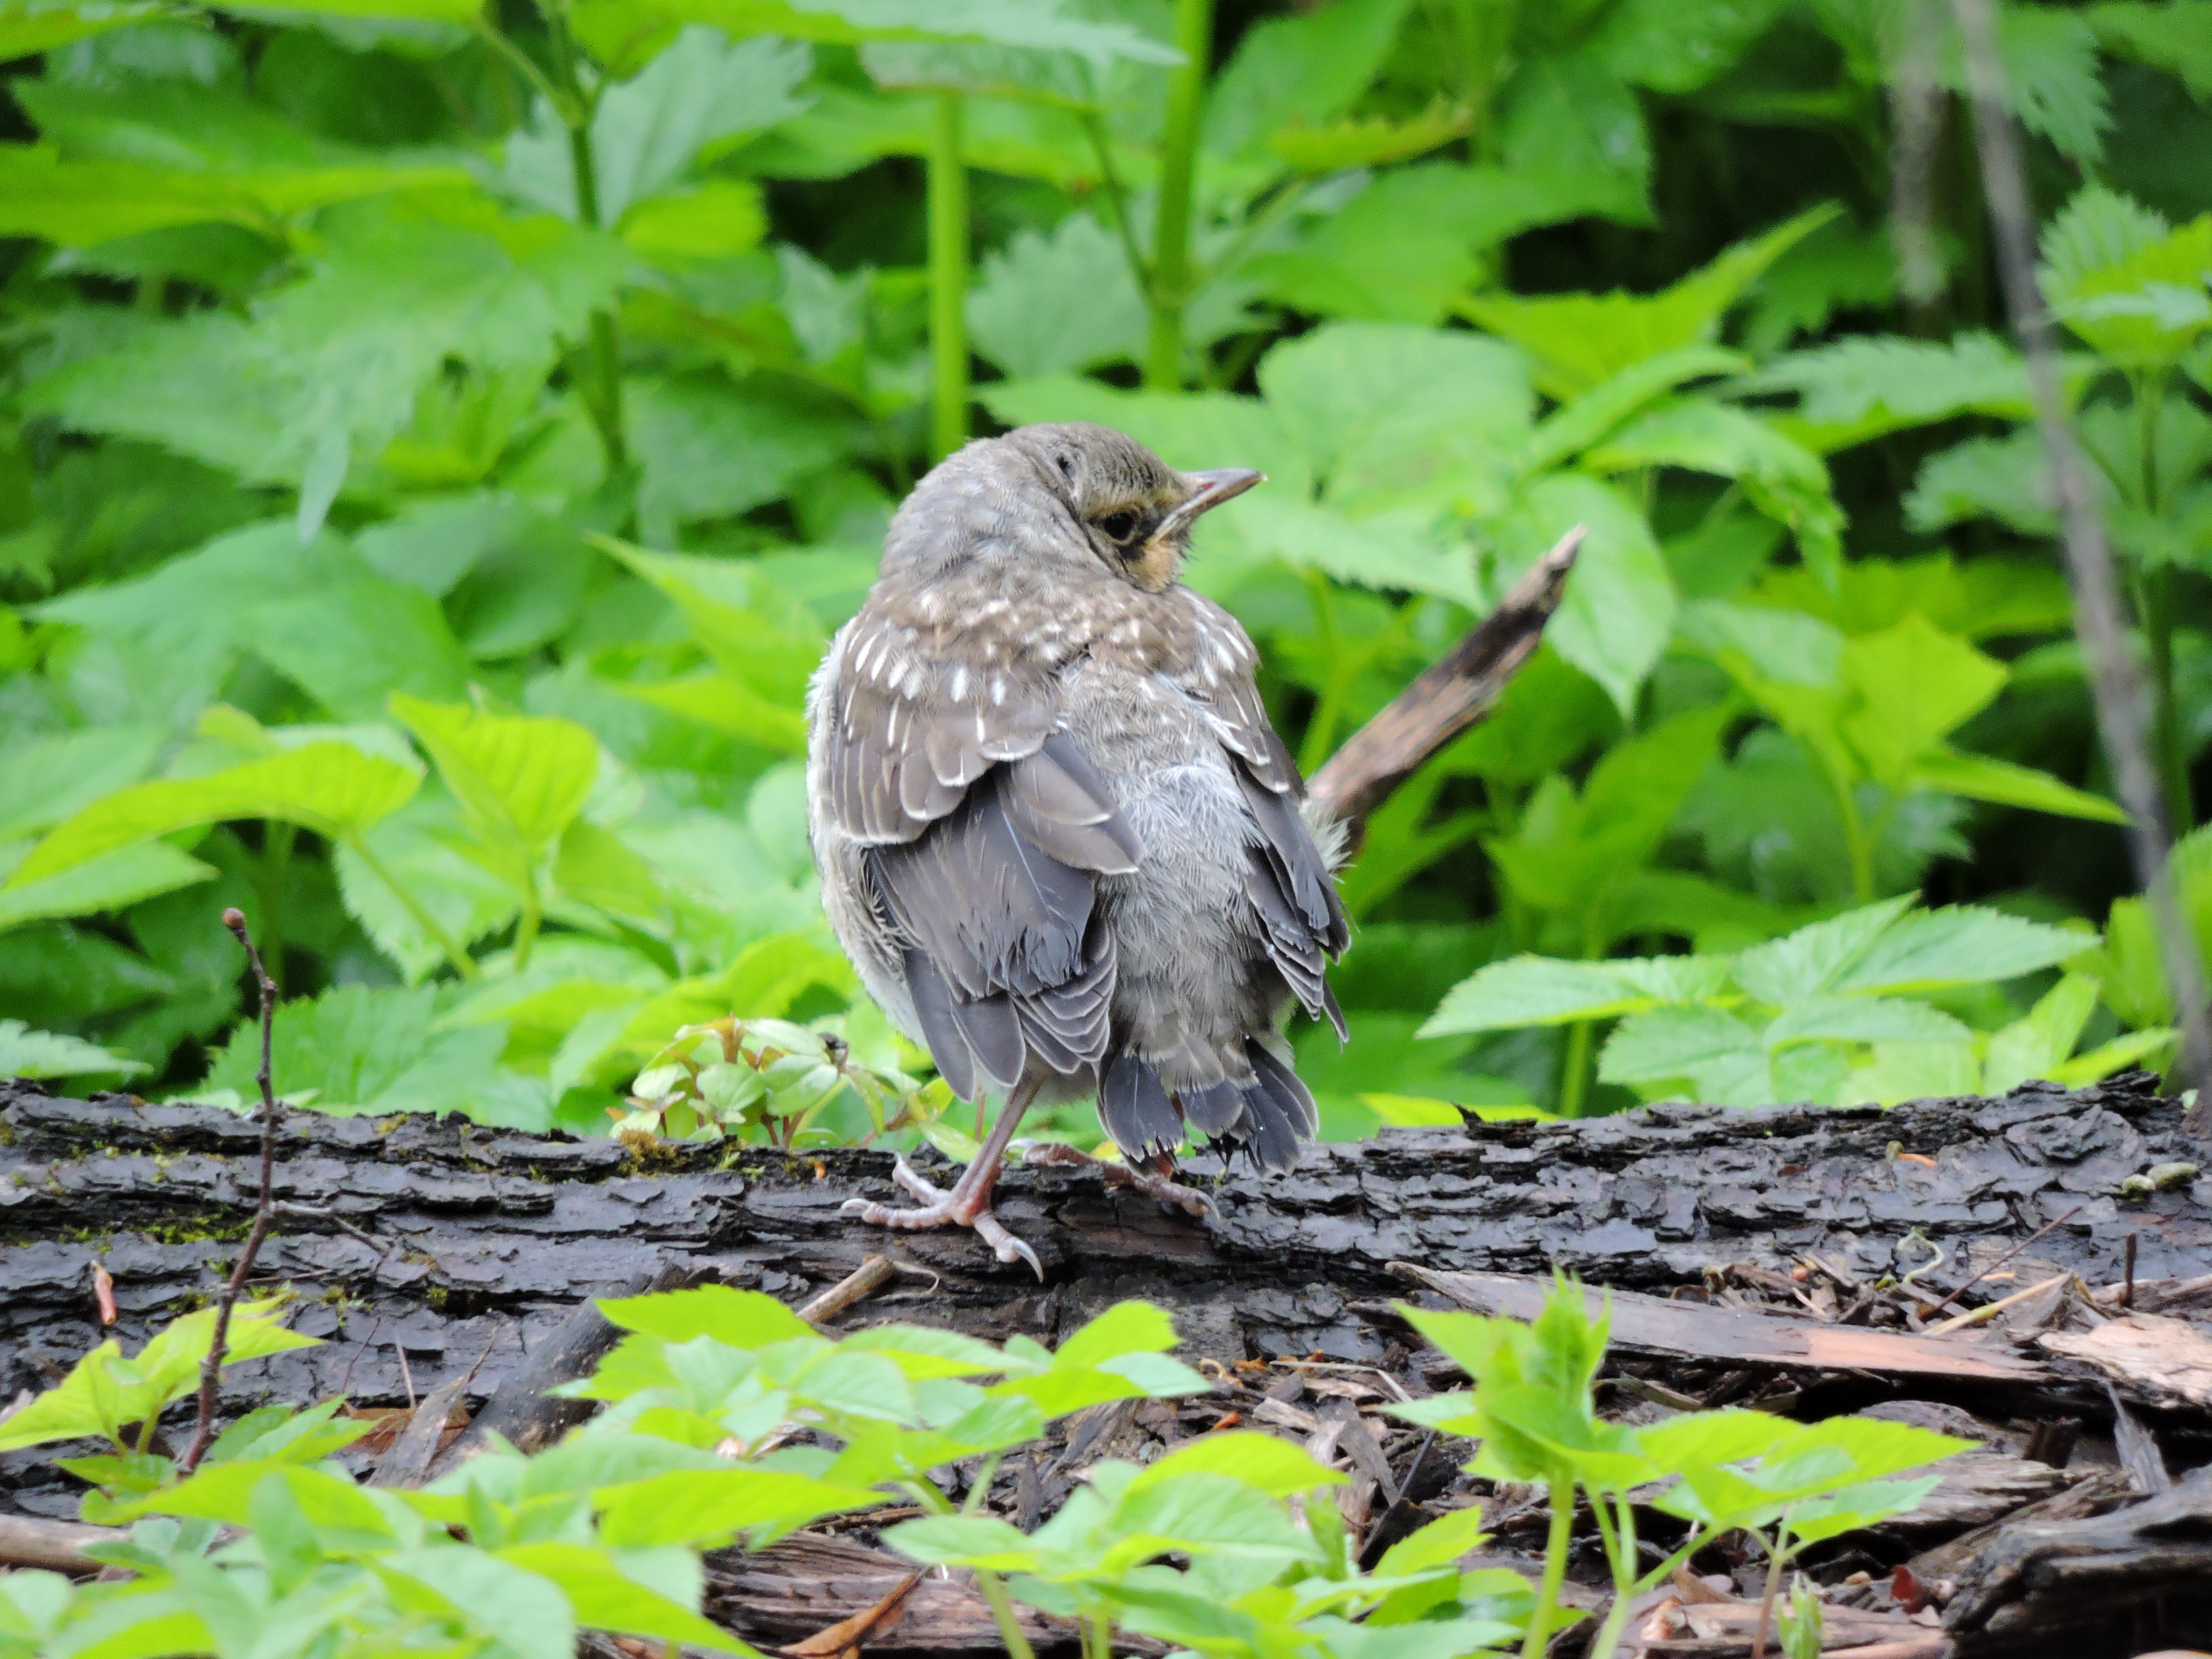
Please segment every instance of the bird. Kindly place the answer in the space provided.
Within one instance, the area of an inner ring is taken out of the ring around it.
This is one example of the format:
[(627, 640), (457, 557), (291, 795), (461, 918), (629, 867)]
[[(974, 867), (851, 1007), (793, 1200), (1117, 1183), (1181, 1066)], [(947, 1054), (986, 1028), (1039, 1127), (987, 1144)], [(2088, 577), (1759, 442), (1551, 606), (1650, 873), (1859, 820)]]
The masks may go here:
[(1326, 972), (1349, 944), (1349, 922), (1334, 881), (1343, 834), (1312, 804), (1257, 690), (1258, 650), (1230, 612), (1179, 580), (1196, 520), (1265, 480), (1248, 467), (1181, 472), (1128, 434), (1091, 422), (1036, 423), (964, 444), (927, 472), (892, 516), (877, 578), (859, 611), (834, 635), (806, 696), (808, 829), (827, 918), (872, 998), (930, 1057), (954, 1095), (978, 1104), (994, 1089), (1006, 1100), (976, 1157), (948, 1191), (897, 1159), (894, 1177), (915, 1207), (850, 1200), (846, 1211), (889, 1228), (971, 1227), (1004, 1263), (1042, 1264), (989, 1206), (1001, 1159), (1032, 1103), (1096, 1097), (1100, 1120), (1126, 1162), (1112, 1176), (1199, 1213), (1209, 1201), (1171, 1180), (1174, 1152), (1188, 1137), (1280, 1170), (1318, 1131), (1318, 1111), (1279, 1028), (1292, 1006), (1347, 1034)]

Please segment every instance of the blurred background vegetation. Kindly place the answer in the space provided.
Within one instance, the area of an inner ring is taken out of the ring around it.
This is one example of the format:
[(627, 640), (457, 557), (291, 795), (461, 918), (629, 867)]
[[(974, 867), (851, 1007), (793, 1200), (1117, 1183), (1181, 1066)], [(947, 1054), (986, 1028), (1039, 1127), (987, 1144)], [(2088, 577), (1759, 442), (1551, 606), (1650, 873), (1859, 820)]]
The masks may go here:
[[(1231, 607), (1261, 642), (1275, 720), (1310, 771), (1573, 522), (1591, 532), (1560, 617), (1495, 716), (1434, 760), (1375, 817), (1345, 886), (1358, 929), (1337, 980), (1353, 1035), (1293, 1033), (1333, 1135), (1458, 1118), (1453, 1105), (1599, 1112), (1651, 1098), (1877, 1100), (2163, 1061), (2172, 1012), (2108, 799), (2021, 366), (2002, 324), (1951, 14), (1930, 0), (330, 0), (321, 6), (14, 0), (0, 4), (5, 385), (0, 420), (0, 1069), (161, 1095), (252, 1095), (240, 963), (217, 914), (241, 906), (283, 979), (278, 1086), (331, 1110), (452, 1109), (511, 1127), (724, 1126), (783, 1140), (956, 1131), (915, 1052), (865, 1003), (821, 923), (804, 835), (799, 696), (825, 642), (866, 591), (888, 513), (921, 471), (963, 437), (1034, 419), (1091, 417), (1131, 430), (1182, 466), (1259, 465), (1272, 483), (1206, 522), (1188, 579)], [(2001, 8), (2011, 107), (2028, 137), (2047, 287), (2160, 707), (2160, 767), (2185, 806), (2212, 732), (2212, 0)], [(2212, 935), (2212, 842), (2182, 847), (2191, 914)]]

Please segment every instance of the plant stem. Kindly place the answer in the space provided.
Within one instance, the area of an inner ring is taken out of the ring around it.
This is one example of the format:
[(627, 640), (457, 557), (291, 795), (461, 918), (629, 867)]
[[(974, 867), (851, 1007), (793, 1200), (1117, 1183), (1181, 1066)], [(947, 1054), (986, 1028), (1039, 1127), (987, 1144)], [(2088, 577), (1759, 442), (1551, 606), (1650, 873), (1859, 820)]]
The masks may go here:
[(2034, 222), (2024, 164), (2006, 102), (2006, 78), (1991, 0), (1951, 0), (1963, 40), (1986, 201), (2007, 309), (2021, 343), (2039, 430), (2059, 509), (2079, 635), (2116, 793), (2131, 821), (2130, 851), (2138, 880), (2146, 893), (2182, 1035), (2177, 1082), (2199, 1091), (2183, 1127), (2200, 1140), (2212, 1133), (2212, 1022), (2207, 1018), (2203, 968), (2192, 929), (2183, 916), (2171, 867), (2170, 802), (2146, 747), (2144, 692), (2123, 625), (2113, 560), (2072, 426), (2057, 371), (2049, 310), (2037, 276)]
[(518, 974), (526, 968), (542, 922), (542, 907), (534, 875), (529, 879), (519, 922), (513, 952), (513, 968)]
[(1588, 1019), (1577, 1021), (1570, 1027), (1562, 1066), (1558, 1110), (1562, 1117), (1577, 1118), (1582, 1115), (1587, 1102), (1594, 1048), (1595, 1022)]
[(963, 312), (969, 278), (969, 218), (966, 178), (962, 150), (963, 104), (958, 94), (935, 94), (927, 172), (930, 342), (933, 385), (933, 458), (940, 459), (965, 444), (969, 436), (969, 364)]
[[(2169, 566), (2139, 569), (2139, 605), (2152, 677), (2154, 742), (2175, 836), (2185, 835), (2194, 825), (2193, 795), (2190, 780), (2188, 745), (2180, 721), (2175, 684), (2173, 641), (2177, 611), (2174, 573)], [(2140, 503), (2145, 514), (2155, 520), (2162, 511), (2160, 477), (2157, 456), (2159, 421), (2166, 377), (2162, 371), (2132, 377), (2137, 433)]]
[(975, 1574), (976, 1586), (989, 1607), (1009, 1659), (1035, 1659), (1034, 1649), (1020, 1626), (1001, 1576), (994, 1571), (977, 1568)]
[[(559, 7), (542, 6), (554, 50), (558, 96), (549, 100), (568, 128), (577, 220), (588, 228), (602, 228), (602, 210), (591, 132), (595, 101), (582, 88), (573, 40)], [(609, 476), (618, 476), (629, 468), (621, 380), (620, 341), (614, 313), (602, 307), (589, 313), (583, 399), (600, 434)]]
[(367, 868), (392, 892), (418, 926), (440, 948), (462, 980), (474, 981), (481, 977), (481, 970), (458, 940), (436, 920), (357, 832), (344, 836), (344, 844), (360, 859)]
[(1571, 1539), (1576, 1487), (1571, 1477), (1559, 1474), (1548, 1484), (1551, 1512), (1541, 1579), (1522, 1650), (1522, 1659), (1541, 1659), (1565, 1575)]
[(1769, 1565), (1752, 1649), (1752, 1659), (1765, 1659), (1767, 1639), (1771, 1625), (1773, 1610), (1778, 1590), (1784, 1558), (1776, 1543), (1761, 1536), (1761, 1541), (1766, 1545), (1769, 1556)]
[(234, 1308), (273, 1218), (273, 1164), (279, 1109), (272, 1091), (271, 1050), (277, 988), (254, 946), (242, 913), (231, 908), (222, 912), (222, 923), (240, 943), (257, 981), (259, 995), (260, 1063), (257, 1075), (262, 1105), (263, 1128), (258, 1199), (254, 1221), (230, 1278), (219, 1295), (210, 1346), (202, 1364), (195, 1432), (176, 1468), (180, 1476), (193, 1473), (212, 1440), (217, 1382), (226, 1354), (229, 1324)]
[(1625, 1497), (1620, 1498), (1614, 1520), (1608, 1525), (1602, 1498), (1595, 1492), (1590, 1494), (1591, 1510), (1600, 1529), (1613, 1582), (1613, 1595), (1606, 1616), (1585, 1651), (1587, 1659), (1611, 1659), (1637, 1591), (1636, 1540), (1632, 1509)]
[(1172, 72), (1169, 88), (1153, 252), (1152, 280), (1146, 295), (1151, 317), (1142, 379), (1148, 388), (1177, 390), (1182, 380), (1184, 311), (1191, 285), (1191, 242), (1195, 165), (1212, 28), (1214, 0), (1176, 0), (1173, 42), (1186, 61)]

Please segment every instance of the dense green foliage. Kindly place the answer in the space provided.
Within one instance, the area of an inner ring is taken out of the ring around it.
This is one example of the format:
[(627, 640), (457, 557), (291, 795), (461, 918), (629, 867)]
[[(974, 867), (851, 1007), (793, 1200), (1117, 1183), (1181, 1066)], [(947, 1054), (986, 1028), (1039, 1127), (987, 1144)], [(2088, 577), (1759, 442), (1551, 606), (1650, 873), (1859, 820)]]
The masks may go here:
[[(466, 1659), (550, 1659), (573, 1653), (580, 1625), (745, 1656), (755, 1650), (700, 1618), (702, 1548), (763, 1546), (810, 1522), (905, 1500), (924, 1514), (884, 1528), (884, 1540), (920, 1564), (971, 1566), (1013, 1655), (1028, 1655), (1014, 1601), (1079, 1620), (1085, 1659), (1108, 1659), (1115, 1633), (1133, 1631), (1217, 1659), (1451, 1659), (1518, 1646), (1531, 1659), (1573, 1614), (1557, 1603), (1578, 1496), (1596, 1518), (1619, 1591), (1595, 1651), (1610, 1654), (1636, 1591), (1658, 1583), (1724, 1533), (1753, 1534), (1771, 1565), (1769, 1589), (1802, 1547), (1916, 1507), (1936, 1479), (1890, 1480), (1969, 1444), (1906, 1425), (1853, 1418), (1808, 1427), (1753, 1411), (1692, 1412), (1638, 1431), (1598, 1419), (1591, 1385), (1607, 1340), (1579, 1286), (1561, 1283), (1535, 1323), (1407, 1310), (1420, 1329), (1465, 1369), (1473, 1388), (1394, 1407), (1400, 1416), (1480, 1442), (1473, 1473), (1547, 1486), (1554, 1523), (1538, 1595), (1517, 1571), (1455, 1566), (1483, 1544), (1480, 1506), (1453, 1510), (1395, 1543), (1362, 1573), (1331, 1490), (1347, 1480), (1291, 1441), (1236, 1429), (1187, 1441), (1146, 1465), (1100, 1460), (1053, 1516), (1029, 1534), (985, 1509), (1002, 1460), (1075, 1411), (1115, 1401), (1203, 1394), (1206, 1381), (1169, 1355), (1174, 1327), (1149, 1304), (1119, 1303), (1049, 1351), (1020, 1336), (999, 1347), (950, 1332), (891, 1323), (830, 1340), (771, 1297), (717, 1285), (599, 1304), (626, 1336), (589, 1378), (564, 1389), (608, 1408), (535, 1458), (499, 1443), (421, 1492), (361, 1485), (333, 1455), (370, 1430), (329, 1401), (302, 1412), (270, 1407), (233, 1423), (191, 1472), (148, 1449), (164, 1409), (191, 1394), (214, 1328), (212, 1310), (176, 1322), (127, 1360), (111, 1340), (0, 1427), (0, 1449), (91, 1438), (114, 1449), (63, 1462), (88, 1483), (87, 1518), (136, 1523), (127, 1541), (97, 1548), (130, 1582), (77, 1586), (51, 1572), (0, 1573), (0, 1659), (58, 1659), (109, 1653), (351, 1659), (420, 1650)], [(1628, 1492), (1656, 1482), (1682, 1534), (1658, 1566), (1644, 1566)], [(273, 1303), (240, 1310), (234, 1359), (313, 1345), (275, 1322)]]
[[(8, 0), (0, 11), (13, 128), (0, 152), (7, 325), (0, 510), (0, 1069), (217, 1097), (252, 1091), (227, 903), (245, 908), (283, 981), (278, 1086), (332, 1110), (463, 1109), (488, 1122), (808, 1138), (956, 1132), (824, 933), (804, 843), (799, 704), (805, 676), (865, 587), (888, 510), (934, 453), (990, 423), (1086, 416), (1127, 428), (1183, 466), (1260, 465), (1271, 483), (1206, 521), (1188, 575), (1253, 630), (1277, 723), (1310, 770), (1571, 524), (1590, 535), (1548, 641), (1492, 718), (1433, 760), (1376, 815), (1345, 882), (1357, 939), (1339, 975), (1352, 1039), (1295, 1034), (1331, 1134), (1457, 1117), (1449, 1104), (1589, 1112), (1669, 1094), (1850, 1101), (2159, 1060), (2172, 1013), (2107, 798), (2019, 361), (2004, 341), (1948, 9), (1923, 0), (1349, 0), (1282, 8), (1194, 0), (337, 0), (300, 9), (144, 0)], [(2048, 288), (2160, 705), (2160, 765), (2183, 803), (2211, 724), (2212, 5), (2199, 0), (2003, 7), (2011, 105), (2030, 137)], [(674, 1031), (736, 1017), (810, 1027), (745, 1048), (728, 1025), (654, 1061)], [(2212, 843), (2184, 849), (2191, 912), (2212, 938)]]

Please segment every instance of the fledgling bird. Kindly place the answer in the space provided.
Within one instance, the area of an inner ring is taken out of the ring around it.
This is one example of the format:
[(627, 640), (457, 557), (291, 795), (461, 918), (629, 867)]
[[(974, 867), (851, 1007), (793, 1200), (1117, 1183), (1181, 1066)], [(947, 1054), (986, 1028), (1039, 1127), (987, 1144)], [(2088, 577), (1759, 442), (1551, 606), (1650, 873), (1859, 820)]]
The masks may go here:
[(1330, 862), (1301, 809), (1304, 787), (1257, 693), (1254, 644), (1227, 611), (1176, 581), (1197, 518), (1263, 480), (1249, 469), (1180, 472), (1125, 434), (1091, 423), (1037, 424), (969, 444), (925, 476), (892, 519), (878, 577), (860, 611), (833, 639), (807, 700), (809, 831), (828, 915), (872, 996), (931, 1056), (957, 1096), (1010, 1091), (980, 1155), (947, 1193), (900, 1162), (896, 1176), (920, 1207), (848, 1204), (871, 1222), (902, 1228), (969, 1224), (1007, 1261), (1038, 1259), (990, 1213), (989, 1198), (1004, 1152), (1030, 1103), (1097, 1094), (1101, 1119), (1147, 1191), (1194, 1208), (1205, 1200), (1164, 1179), (1186, 1133), (1287, 1168), (1318, 1118), (1277, 1027), (1291, 1002), (1346, 1030), (1325, 974), (1349, 937)]

